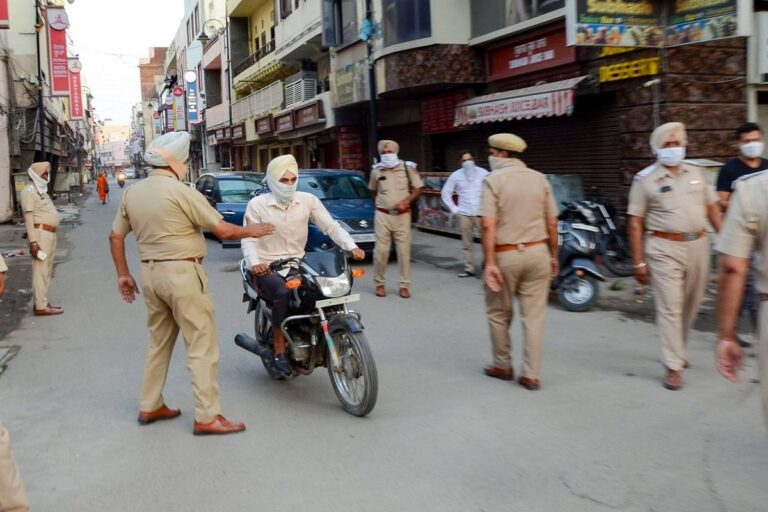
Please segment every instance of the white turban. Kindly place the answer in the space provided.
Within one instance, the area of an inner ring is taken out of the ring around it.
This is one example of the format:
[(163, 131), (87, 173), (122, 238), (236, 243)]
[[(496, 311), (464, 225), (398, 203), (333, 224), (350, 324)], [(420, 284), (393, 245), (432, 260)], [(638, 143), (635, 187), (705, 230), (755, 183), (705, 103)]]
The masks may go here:
[(279, 203), (285, 206), (289, 206), (297, 189), (298, 181), (292, 185), (288, 185), (280, 182), (280, 180), (288, 171), (298, 178), (299, 173), (298, 164), (294, 156), (289, 154), (280, 156), (275, 158), (268, 164), (266, 180), (272, 194)]
[(172, 171), (176, 174), (179, 180), (184, 180), (188, 172), (188, 167), (185, 162), (189, 159), (190, 136), (188, 132), (184, 131), (175, 131), (163, 135), (153, 140), (144, 155), (144, 160), (150, 165), (154, 167), (170, 167)]
[(679, 138), (682, 146), (687, 146), (687, 136), (685, 126), (683, 123), (677, 122), (671, 122), (659, 126), (652, 132), (650, 139), (650, 145), (653, 152), (655, 154), (673, 137)]

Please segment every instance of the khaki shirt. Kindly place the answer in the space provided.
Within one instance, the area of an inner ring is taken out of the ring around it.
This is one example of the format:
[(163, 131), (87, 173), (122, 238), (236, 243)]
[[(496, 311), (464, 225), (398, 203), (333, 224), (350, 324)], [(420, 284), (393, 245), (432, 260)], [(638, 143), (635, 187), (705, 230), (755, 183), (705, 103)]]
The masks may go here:
[(735, 183), (734, 194), (731, 198), (723, 227), (718, 236), (715, 246), (715, 250), (721, 253), (740, 258), (748, 259), (753, 257), (753, 250), (757, 251), (756, 256), (753, 260), (753, 265), (757, 272), (757, 288), (760, 293), (768, 293), (768, 219), (768, 171), (764, 171), (738, 179)]
[(34, 184), (31, 183), (22, 189), (20, 196), (21, 207), (26, 221), (31, 217), (31, 222), (28, 222), (26, 227), (28, 236), (28, 242), (38, 241), (36, 231), (33, 226), (36, 224), (45, 224), (54, 227), (58, 227), (60, 222), (60, 216), (48, 194), (39, 194)]
[(535, 242), (548, 239), (547, 220), (559, 214), (549, 182), (543, 174), (527, 167), (520, 159), (507, 159), (506, 165), (491, 172), (484, 180), (482, 197), (478, 215), (482, 217), (493, 217), (497, 219), (496, 236), (495, 245), (503, 245)]
[(271, 193), (255, 197), (249, 201), (244, 218), (244, 224), (269, 223), (275, 226), (275, 231), (271, 234), (258, 238), (247, 238), (242, 240), (241, 245), (246, 262), (250, 268), (261, 263), (268, 263), (285, 258), (300, 258), (304, 256), (308, 235), (308, 225), (311, 221), (344, 250), (350, 251), (358, 247), (347, 232), (335, 221), (317, 196), (303, 192), (296, 192), (291, 204), (287, 207), (279, 204)]
[(422, 188), (424, 184), (416, 169), (416, 164), (412, 162), (406, 162), (412, 186), (409, 191), (409, 184), (404, 165), (402, 162), (393, 168), (386, 168), (379, 164), (373, 167), (370, 177), (369, 184), (369, 189), (376, 193), (376, 208), (383, 208), (388, 210), (395, 209), (397, 204), (403, 201), (410, 195), (412, 190)]
[(712, 185), (708, 184), (698, 168), (683, 164), (676, 175), (661, 165), (655, 164), (637, 173), (630, 189), (628, 215), (643, 217), (646, 230), (676, 233), (694, 233), (706, 228), (707, 214), (707, 207), (712, 204), (718, 202), (718, 197)]
[(205, 256), (208, 251), (200, 229), (213, 230), (223, 218), (207, 201), (202, 194), (179, 181), (172, 172), (156, 168), (149, 177), (127, 188), (124, 193), (112, 229), (116, 234), (127, 235), (131, 230), (135, 232), (141, 260), (179, 259)]

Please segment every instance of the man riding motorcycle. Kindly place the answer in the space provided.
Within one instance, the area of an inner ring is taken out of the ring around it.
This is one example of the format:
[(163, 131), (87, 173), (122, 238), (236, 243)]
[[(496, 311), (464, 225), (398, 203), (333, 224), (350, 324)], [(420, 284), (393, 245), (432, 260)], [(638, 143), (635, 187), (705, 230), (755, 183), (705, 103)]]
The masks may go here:
[(246, 263), (256, 277), (256, 285), (260, 294), (271, 305), (271, 321), (274, 331), (275, 368), (285, 374), (290, 374), (291, 370), (289, 362), (285, 355), (285, 339), (280, 327), (289, 314), (289, 302), (293, 291), (286, 288), (284, 276), (270, 271), (269, 263), (286, 258), (303, 258), (308, 236), (308, 225), (310, 220), (345, 251), (351, 251), (354, 259), (362, 260), (366, 255), (355, 243), (347, 232), (331, 216), (318, 197), (305, 192), (297, 192), (299, 168), (293, 155), (283, 155), (272, 160), (268, 165), (266, 181), (271, 192), (253, 198), (249, 201), (244, 218), (245, 225), (268, 222), (277, 227), (269, 237), (243, 239), (241, 243)]

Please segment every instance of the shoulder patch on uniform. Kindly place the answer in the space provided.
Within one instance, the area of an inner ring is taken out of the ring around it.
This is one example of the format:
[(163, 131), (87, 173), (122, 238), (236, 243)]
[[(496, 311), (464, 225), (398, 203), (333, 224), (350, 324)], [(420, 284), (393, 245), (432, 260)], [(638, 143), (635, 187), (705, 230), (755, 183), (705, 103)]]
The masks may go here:
[(744, 175), (736, 179), (733, 183), (733, 188), (735, 188), (735, 183), (745, 181), (761, 176), (768, 177), (768, 168), (767, 170), (763, 170), (755, 172), (750, 174)]
[(647, 167), (643, 169), (637, 173), (636, 174), (634, 178), (634, 181), (642, 181), (647, 177), (656, 169), (656, 165), (654, 164), (652, 165)]

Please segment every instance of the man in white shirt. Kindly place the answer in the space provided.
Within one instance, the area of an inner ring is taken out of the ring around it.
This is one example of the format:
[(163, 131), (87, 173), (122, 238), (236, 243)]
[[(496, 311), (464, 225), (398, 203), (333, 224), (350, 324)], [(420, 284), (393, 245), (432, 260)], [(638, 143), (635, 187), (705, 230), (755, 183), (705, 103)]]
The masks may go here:
[[(480, 232), (480, 219), (477, 215), (482, 193), (483, 181), (489, 171), (475, 164), (473, 152), (463, 151), (460, 155), (461, 168), (452, 173), (443, 187), (441, 193), (441, 198), (452, 214), (457, 216), (459, 226), (463, 240), (464, 269), (457, 277), (464, 278), (476, 275), (473, 251), (474, 238), (473, 231), (476, 226)], [(458, 194), (458, 206), (454, 203), (453, 194)]]
[(275, 368), (286, 374), (290, 373), (290, 366), (285, 354), (285, 338), (280, 326), (289, 313), (289, 302), (292, 291), (286, 288), (284, 277), (269, 270), (270, 263), (285, 258), (303, 258), (308, 236), (308, 225), (310, 220), (345, 251), (351, 251), (354, 258), (362, 261), (366, 255), (355, 243), (349, 234), (331, 216), (320, 200), (311, 193), (297, 192), (299, 168), (293, 155), (283, 155), (272, 160), (268, 165), (266, 180), (271, 193), (254, 197), (248, 204), (244, 219), (244, 225), (268, 222), (275, 226), (275, 231), (268, 237), (243, 239), (241, 244), (246, 263), (256, 277), (259, 292), (271, 305), (274, 340)]

